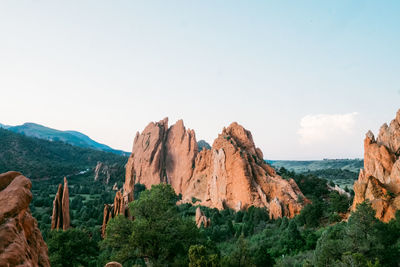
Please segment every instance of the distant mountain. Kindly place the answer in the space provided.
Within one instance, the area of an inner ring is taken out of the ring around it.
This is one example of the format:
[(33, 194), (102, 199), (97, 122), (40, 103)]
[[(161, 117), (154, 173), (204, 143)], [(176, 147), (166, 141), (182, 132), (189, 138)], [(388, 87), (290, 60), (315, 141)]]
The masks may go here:
[(198, 148), (198, 150), (201, 151), (204, 149), (209, 150), (207, 149), (211, 149), (211, 147), (209, 143), (208, 143), (204, 140), (200, 140), (197, 142)]
[(282, 167), (286, 168), (287, 170), (294, 171), (298, 173), (321, 170), (330, 169), (334, 169), (347, 170), (353, 172), (358, 173), (361, 168), (363, 168), (363, 159), (323, 159), (325, 160), (301, 161), (271, 160), (266, 160), (269, 164), (278, 169)]
[(34, 137), (50, 141), (59, 141), (67, 143), (75, 146), (110, 152), (121, 155), (129, 155), (129, 153), (120, 150), (116, 150), (106, 145), (97, 142), (93, 140), (84, 134), (76, 131), (63, 131), (54, 129), (37, 124), (33, 123), (25, 123), (22, 125), (16, 126), (12, 126), (0, 125), (0, 128), (4, 128), (9, 130), (13, 132), (23, 134), (30, 137)]
[(0, 123), (0, 128), (6, 129), (10, 127), (11, 126), (5, 125)]
[(124, 167), (127, 157), (108, 152), (101, 151), (93, 149), (75, 146), (59, 141), (50, 141), (37, 138), (31, 137), (0, 128), (0, 173), (12, 170), (21, 172), (26, 176), (30, 178), (48, 178), (75, 174), (89, 170), (94, 168), (98, 162), (102, 162), (106, 164), (113, 164), (117, 163)]

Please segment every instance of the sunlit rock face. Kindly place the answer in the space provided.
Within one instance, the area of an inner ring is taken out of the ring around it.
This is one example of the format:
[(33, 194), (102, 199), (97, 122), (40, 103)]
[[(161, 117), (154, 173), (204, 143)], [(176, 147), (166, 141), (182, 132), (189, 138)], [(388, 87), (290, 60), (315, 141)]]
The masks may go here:
[(220, 209), (231, 208), (236, 210), (245, 209), (250, 206), (265, 207), (269, 209), (271, 218), (278, 218), (283, 216), (292, 217), (299, 213), (303, 206), (304, 197), (294, 180), (286, 180), (277, 175), (273, 168), (264, 162), (262, 151), (256, 147), (250, 132), (237, 123), (233, 123), (222, 131), (212, 145), (211, 149), (205, 149), (199, 152), (194, 131), (185, 128), (182, 120), (168, 128), (168, 118), (158, 122), (149, 124), (142, 133), (137, 133), (134, 141), (133, 150), (126, 166), (126, 177), (124, 187), (124, 199), (128, 202), (132, 201), (134, 184), (140, 183), (149, 188), (154, 184), (163, 183), (170, 183), (177, 194), (181, 194), (183, 202), (191, 202), (195, 199), (197, 204)]
[(103, 221), (101, 231), (102, 237), (105, 237), (106, 233), (106, 229), (108, 221), (116, 216), (121, 214), (127, 216), (127, 203), (125, 202), (122, 194), (121, 191), (117, 191), (114, 199), (114, 203), (112, 204), (105, 204), (104, 206), (103, 217)]
[(371, 131), (367, 132), (364, 142), (364, 169), (360, 170), (359, 178), (354, 184), (354, 189), (355, 195), (352, 209), (355, 210), (357, 205), (363, 201), (368, 200), (376, 211), (376, 217), (386, 222), (394, 218), (396, 210), (400, 209), (400, 119), (400, 109), (394, 119), (389, 126), (385, 123), (381, 128), (378, 136), (376, 139)]
[(68, 182), (65, 176), (64, 181), (64, 186), (60, 185), (59, 183), (57, 194), (56, 192), (55, 198), (53, 202), (53, 208), (51, 224), (51, 229), (55, 229), (60, 230), (58, 229), (67, 230), (70, 226), (70, 220), (69, 201), (69, 197)]
[(29, 209), (29, 205), (32, 199), (32, 194), (30, 190), (32, 185), (29, 179), (17, 172), (7, 172), (0, 175), (0, 266), (50, 266), (48, 255), (48, 250), (37, 224), (37, 222), (32, 216)]

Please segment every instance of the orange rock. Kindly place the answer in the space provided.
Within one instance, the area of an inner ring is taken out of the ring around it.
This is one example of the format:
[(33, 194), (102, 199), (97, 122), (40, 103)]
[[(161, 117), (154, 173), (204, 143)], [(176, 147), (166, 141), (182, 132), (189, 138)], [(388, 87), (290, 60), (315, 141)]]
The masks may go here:
[(69, 201), (69, 196), (68, 183), (66, 177), (64, 177), (64, 188), (62, 198), (62, 204), (63, 226), (63, 230), (67, 230), (70, 226), (70, 220)]
[(197, 227), (199, 228), (203, 225), (205, 228), (209, 226), (211, 221), (210, 220), (210, 219), (206, 217), (204, 213), (201, 211), (200, 207), (197, 207), (196, 212), (195, 219)]
[(69, 200), (68, 182), (67, 181), (66, 177), (64, 177), (64, 190), (62, 185), (60, 184), (59, 183), (58, 189), (53, 202), (53, 208), (51, 225), (51, 229), (60, 229), (67, 230), (70, 226)]
[(132, 153), (126, 165), (126, 174), (124, 186), (124, 198), (127, 203), (133, 200), (134, 185), (137, 183), (145, 184), (146, 188), (150, 188), (154, 184), (158, 184), (161, 182), (167, 182), (164, 156), (165, 158), (165, 143), (167, 138), (168, 124), (168, 117), (157, 123), (150, 123), (141, 134), (137, 133), (134, 141)]
[(32, 216), (29, 209), (29, 204), (32, 198), (31, 187), (31, 181), (17, 172), (7, 172), (0, 175), (0, 209), (0, 266), (50, 266), (48, 255), (47, 247), (42, 237), (36, 221)]
[(122, 195), (121, 191), (117, 191), (114, 200), (114, 204), (110, 205), (110, 204), (104, 204), (103, 219), (102, 227), (101, 231), (102, 237), (104, 237), (106, 232), (106, 227), (109, 220), (120, 214), (127, 215), (125, 211), (126, 211), (126, 204)]
[(180, 120), (174, 125), (172, 125), (168, 131), (165, 147), (166, 151), (165, 163), (165, 167), (167, 178), (167, 182), (171, 184), (177, 194), (181, 194), (186, 189), (187, 185), (186, 183), (189, 177), (191, 177), (193, 172), (195, 159), (198, 152), (198, 146), (196, 140), (195, 134), (193, 130), (186, 130), (182, 120)]
[(124, 186), (124, 197), (126, 201), (133, 201), (133, 187), (135, 183), (142, 183), (149, 189), (151, 185), (166, 182), (171, 184), (177, 194), (182, 194), (182, 202), (190, 202), (194, 199), (199, 200), (201, 205), (222, 209), (224, 208), (245, 209), (250, 206), (265, 207), (270, 210), (270, 217), (277, 218), (283, 216), (292, 217), (299, 213), (303, 206), (301, 200), (306, 200), (294, 180), (285, 180), (278, 176), (272, 167), (265, 163), (261, 150), (255, 147), (251, 133), (238, 124), (233, 123), (221, 133), (215, 141), (211, 149), (198, 152), (195, 134), (193, 130), (186, 130), (181, 120), (168, 129), (168, 119), (155, 123), (150, 123), (141, 134), (136, 135), (132, 152), (126, 167), (126, 178)]
[(395, 118), (389, 125), (385, 124), (381, 127), (377, 140), (375, 140), (373, 133), (369, 130), (364, 141), (364, 169), (360, 171), (359, 179), (354, 184), (354, 189), (355, 195), (352, 207), (352, 211), (356, 209), (357, 204), (361, 203), (366, 200), (370, 201), (373, 207), (376, 211), (376, 217), (386, 222), (394, 218), (396, 210), (400, 209), (400, 120), (400, 109)]
[[(199, 204), (220, 209), (228, 207), (234, 209), (245, 209), (250, 206), (265, 207), (269, 210), (271, 218), (276, 218), (284, 216), (292, 217), (299, 213), (303, 206), (300, 200), (305, 198), (298, 187), (294, 180), (283, 180), (264, 160), (261, 150), (255, 147), (251, 133), (236, 123), (232, 123), (228, 128), (224, 128), (223, 131), (214, 142), (211, 150), (207, 150), (196, 159), (196, 166), (187, 191), (183, 193), (183, 199), (189, 202), (192, 197), (202, 200)], [(208, 185), (204, 190), (204, 184)]]

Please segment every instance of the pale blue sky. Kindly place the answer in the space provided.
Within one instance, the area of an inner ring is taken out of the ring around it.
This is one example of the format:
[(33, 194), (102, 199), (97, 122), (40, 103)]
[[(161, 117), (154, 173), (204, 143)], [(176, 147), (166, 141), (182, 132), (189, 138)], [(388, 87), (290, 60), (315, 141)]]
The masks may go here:
[(195, 129), (198, 139), (204, 139), (211, 143), (224, 126), (236, 120), (252, 132), (256, 143), (268, 159), (309, 159), (353, 157), (363, 157), (362, 139), (369, 128), (376, 133), (380, 125), (391, 120), (400, 106), (400, 1), (191, 1), (187, 0), (175, 1), (0, 1), (0, 123), (14, 125), (29, 121), (64, 130), (77, 130), (113, 147), (130, 151), (135, 133), (142, 130), (150, 121), (157, 121), (169, 116), (171, 124), (182, 117), (187, 127)]

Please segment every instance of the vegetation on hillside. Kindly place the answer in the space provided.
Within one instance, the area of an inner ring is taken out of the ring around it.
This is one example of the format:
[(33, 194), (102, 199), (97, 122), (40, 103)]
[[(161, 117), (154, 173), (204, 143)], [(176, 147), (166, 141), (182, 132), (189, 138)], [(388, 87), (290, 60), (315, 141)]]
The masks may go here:
[[(33, 215), (37, 220), (48, 247), (52, 266), (103, 266), (106, 262), (114, 260), (121, 262), (125, 266), (143, 266), (150, 263), (154, 266), (315, 266), (397, 266), (400, 255), (400, 213), (390, 223), (383, 223), (374, 218), (374, 212), (368, 203), (361, 204), (346, 222), (342, 221), (353, 199), (334, 191), (330, 191), (328, 185), (338, 172), (333, 170), (305, 172), (299, 174), (282, 168), (277, 171), (285, 179), (293, 178), (307, 199), (298, 199), (308, 203), (299, 215), (292, 219), (270, 220), (267, 209), (254, 207), (238, 212), (228, 209), (222, 210), (200, 207), (205, 215), (211, 219), (211, 226), (197, 228), (194, 221), (196, 206), (189, 204), (175, 205), (178, 199), (170, 185), (160, 184), (146, 191), (143, 185), (135, 184), (135, 200), (129, 206), (130, 213), (135, 219), (131, 220), (119, 215), (108, 223), (105, 240), (100, 235), (104, 204), (113, 202), (115, 192), (111, 189), (115, 181), (120, 189), (123, 183), (123, 171), (108, 185), (100, 181), (94, 181), (92, 169), (87, 172), (79, 172), (93, 166), (99, 161), (124, 162), (125, 158), (102, 152), (78, 148), (59, 142), (50, 142), (0, 130), (0, 142), (4, 142), (0, 156), (2, 171), (14, 161), (16, 169), (35, 178), (49, 177), (49, 179), (33, 179), (33, 199), (30, 207)], [(70, 200), (71, 229), (64, 231), (50, 231), (52, 204), (58, 185), (68, 173)], [(351, 179), (351, 174), (346, 173), (343, 180)], [(53, 174), (44, 176), (43, 170)]]
[(279, 168), (283, 167), (291, 171), (295, 171), (297, 173), (301, 173), (310, 171), (332, 169), (336, 169), (347, 170), (355, 173), (359, 172), (360, 168), (363, 168), (363, 159), (325, 159), (323, 160), (299, 161), (277, 160), (276, 161), (270, 160), (266, 161), (270, 164), (275, 168), (279, 169)]
[(0, 128), (0, 173), (12, 170), (21, 172), (27, 177), (32, 179), (45, 178), (56, 178), (88, 171), (95, 167), (98, 161), (113, 163), (118, 163), (122, 165), (126, 162), (126, 157), (107, 152), (73, 146), (59, 141), (50, 141), (29, 137)]
[[(201, 207), (206, 216), (211, 219), (211, 227), (197, 229), (194, 222), (196, 206), (189, 204), (175, 205), (177, 197), (170, 185), (162, 184), (154, 186), (149, 190), (137, 192), (137, 199), (129, 204), (130, 213), (135, 217), (133, 221), (119, 215), (108, 223), (106, 238), (102, 241), (94, 231), (100, 231), (95, 227), (89, 232), (87, 226), (76, 225), (76, 230), (89, 237), (89, 241), (82, 239), (86, 246), (91, 246), (97, 252), (94, 256), (89, 253), (83, 255), (77, 252), (75, 262), (91, 262), (87, 266), (103, 266), (106, 262), (114, 260), (120, 262), (125, 266), (145, 266), (146, 262), (158, 266), (397, 266), (397, 260), (400, 256), (400, 212), (390, 223), (383, 223), (374, 218), (374, 212), (368, 203), (361, 204), (347, 222), (342, 222), (343, 213), (347, 212), (352, 200), (335, 192), (329, 191), (325, 181), (313, 175), (295, 174), (294, 178), (305, 195), (312, 203), (308, 204), (299, 215), (292, 219), (283, 218), (271, 221), (267, 209), (251, 207), (247, 211), (220, 210)], [(72, 266), (57, 260), (62, 256), (65, 246), (56, 247), (58, 235), (48, 234), (47, 239), (52, 261), (60, 266)], [(73, 233), (70, 238), (74, 240), (78, 234)], [(285, 172), (280, 174), (285, 177)]]

